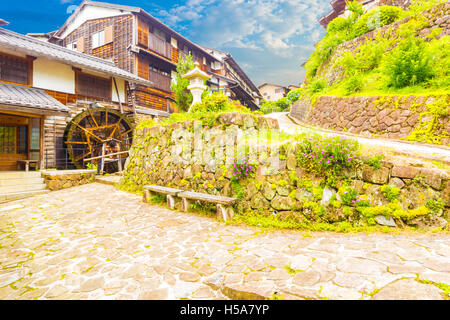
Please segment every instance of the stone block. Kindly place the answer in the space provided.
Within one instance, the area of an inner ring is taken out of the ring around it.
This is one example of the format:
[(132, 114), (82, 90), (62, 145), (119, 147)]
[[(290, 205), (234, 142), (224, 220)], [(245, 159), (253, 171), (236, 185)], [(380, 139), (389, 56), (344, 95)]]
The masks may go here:
[(391, 175), (394, 177), (412, 179), (416, 177), (420, 172), (420, 168), (410, 166), (394, 165)]
[(380, 169), (376, 169), (372, 167), (368, 166), (364, 166), (362, 176), (363, 174), (363, 180), (367, 182), (378, 184), (385, 184), (387, 183), (389, 179), (390, 171), (389, 169), (385, 167), (381, 167)]

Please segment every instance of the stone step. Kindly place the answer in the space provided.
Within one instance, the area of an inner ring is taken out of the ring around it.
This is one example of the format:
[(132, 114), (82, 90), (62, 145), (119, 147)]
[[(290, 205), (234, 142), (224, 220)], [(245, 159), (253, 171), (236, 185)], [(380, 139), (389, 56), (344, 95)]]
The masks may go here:
[(15, 179), (37, 178), (41, 178), (41, 172), (37, 171), (23, 172), (25, 171), (12, 171), (4, 172), (0, 171), (0, 181), (4, 180)]
[(107, 185), (113, 185), (119, 184), (122, 178), (121, 176), (111, 175), (107, 176), (96, 176), (95, 178), (95, 182)]
[(50, 192), (50, 190), (35, 190), (37, 191), (32, 191), (20, 192), (4, 194), (0, 193), (0, 203), (3, 203), (11, 201), (23, 199), (39, 195), (45, 194)]
[(4, 186), (0, 187), (0, 194), (6, 194), (20, 192), (43, 190), (47, 188), (46, 184), (42, 183), (38, 183), (34, 184), (26, 184), (20, 185)]
[(28, 178), (24, 178), (16, 179), (17, 178), (11, 179), (0, 179), (0, 187), (12, 186), (25, 185), (36, 184), (40, 184), (44, 183), (44, 179), (39, 177), (26, 177)]

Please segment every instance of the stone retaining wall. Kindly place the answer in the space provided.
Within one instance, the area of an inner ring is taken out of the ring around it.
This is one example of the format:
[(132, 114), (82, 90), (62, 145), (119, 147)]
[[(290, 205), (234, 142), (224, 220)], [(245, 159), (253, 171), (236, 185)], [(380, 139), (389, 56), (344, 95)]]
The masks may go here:
[[(232, 174), (231, 165), (226, 165), (218, 154), (226, 155), (227, 150), (223, 149), (223, 136), (230, 128), (236, 131), (237, 137), (246, 129), (270, 128), (265, 118), (248, 118), (244, 121), (239, 114), (222, 115), (216, 123), (203, 124), (197, 137), (203, 137), (203, 142), (195, 146), (193, 129), (195, 125), (191, 120), (165, 127), (154, 127), (137, 131), (123, 177), (122, 187), (130, 191), (142, 191), (143, 186), (149, 184), (178, 188), (184, 190), (240, 198), (236, 209), (241, 215), (255, 211), (270, 215), (276, 212), (281, 217), (305, 220), (317, 219), (331, 223), (359, 219), (354, 208), (330, 207), (330, 198), (338, 192), (332, 188), (323, 188), (322, 177), (313, 176), (300, 167), (297, 160), (298, 144), (291, 140), (280, 147), (271, 148), (267, 157), (259, 157), (261, 153), (268, 151), (267, 145), (258, 145), (255, 150), (259, 152), (256, 176), (239, 181), (238, 185), (232, 182)], [(344, 172), (354, 189), (372, 198), (375, 206), (380, 207), (388, 205), (389, 201), (383, 195), (383, 187), (388, 184), (398, 187), (400, 191), (398, 201), (404, 210), (414, 210), (425, 206), (430, 199), (445, 201), (446, 207), (450, 206), (450, 186), (448, 174), (445, 170), (417, 168), (384, 162), (379, 170), (367, 165), (361, 165), (353, 171)], [(398, 226), (407, 223), (441, 227), (447, 225), (448, 207), (438, 215), (425, 221), (397, 221)], [(278, 152), (281, 152), (280, 161), (274, 166), (271, 161)], [(321, 217), (314, 216), (321, 207), (327, 212)], [(237, 138), (236, 143), (241, 140)]]
[(291, 109), (291, 115), (299, 120), (331, 130), (343, 131), (370, 136), (376, 136), (393, 139), (405, 139), (430, 143), (448, 145), (450, 144), (450, 119), (449, 115), (450, 95), (442, 96), (401, 96), (379, 97), (346, 97), (324, 96), (317, 98), (313, 107), (309, 102), (304, 100), (296, 102)]
[(64, 189), (89, 183), (94, 182), (97, 171), (95, 170), (59, 170), (61, 171), (53, 170), (48, 170), (46, 171), (42, 171), (42, 178), (44, 178), (44, 182), (50, 190), (54, 191)]
[[(369, 41), (373, 41), (377, 35), (381, 35), (382, 37), (397, 38), (397, 31), (400, 25), (408, 22), (410, 18), (408, 17), (404, 19), (374, 30), (368, 33), (351, 40), (345, 42), (339, 45), (334, 51), (328, 60), (319, 67), (316, 77), (326, 79), (329, 85), (337, 83), (343, 79), (345, 71), (343, 67), (336, 63), (346, 52), (351, 52), (356, 53), (362, 45)], [(437, 39), (446, 35), (450, 35), (450, 1), (425, 11), (420, 15), (425, 18), (426, 26), (419, 30), (419, 36), (426, 39), (426, 36), (430, 34), (435, 28), (441, 28), (442, 30), (440, 34), (436, 36)]]

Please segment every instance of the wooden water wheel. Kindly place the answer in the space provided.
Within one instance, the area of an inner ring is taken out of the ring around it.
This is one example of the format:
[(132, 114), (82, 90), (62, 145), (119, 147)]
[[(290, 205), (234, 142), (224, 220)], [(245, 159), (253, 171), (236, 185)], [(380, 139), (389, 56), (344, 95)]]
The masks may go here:
[[(68, 151), (69, 157), (74, 165), (79, 169), (86, 168), (87, 163), (83, 160), (105, 155), (105, 149), (107, 149), (106, 154), (114, 153), (114, 151), (125, 151), (129, 150), (132, 144), (133, 128), (132, 122), (124, 115), (117, 111), (97, 105), (93, 107), (92, 106), (76, 116), (68, 125), (66, 129), (65, 141)], [(116, 172), (119, 167), (119, 156), (114, 156), (115, 161), (108, 161), (103, 170), (109, 173)], [(100, 167), (101, 159), (97, 159), (92, 162)], [(128, 156), (126, 154), (121, 156), (122, 160)], [(109, 147), (114, 145), (114, 150)]]

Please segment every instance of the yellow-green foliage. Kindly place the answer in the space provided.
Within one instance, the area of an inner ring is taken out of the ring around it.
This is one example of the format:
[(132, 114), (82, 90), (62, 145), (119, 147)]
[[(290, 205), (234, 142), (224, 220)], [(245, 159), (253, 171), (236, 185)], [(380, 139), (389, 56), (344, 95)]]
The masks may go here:
[(385, 185), (381, 187), (381, 191), (384, 197), (391, 202), (395, 201), (398, 197), (400, 194), (401, 190), (398, 188), (393, 186)]
[[(433, 103), (427, 104), (427, 111), (420, 114), (419, 117), (417, 126), (405, 140), (413, 141), (417, 141), (435, 144), (443, 144), (442, 140), (450, 137), (448, 132), (444, 129), (444, 125), (441, 120), (441, 119), (449, 116), (450, 110), (450, 97), (448, 94), (447, 96), (437, 97)], [(441, 135), (437, 133), (441, 131)]]
[(385, 206), (369, 207), (358, 207), (357, 210), (364, 216), (368, 219), (373, 218), (380, 215), (388, 216), (406, 221), (422, 216), (428, 215), (431, 211), (425, 206), (416, 209), (410, 210), (404, 210), (400, 204), (396, 202), (392, 202)]
[[(425, 37), (425, 41), (418, 37), (418, 32), (429, 25), (421, 12), (436, 5), (442, 5), (446, 0), (433, 0), (429, 1), (416, 1), (409, 11), (402, 11), (399, 7), (383, 6), (373, 9), (361, 16), (356, 13), (351, 14), (345, 18), (339, 17), (330, 22), (325, 37), (316, 45), (316, 49), (306, 64), (306, 78), (305, 85), (302, 89), (302, 95), (306, 94), (311, 96), (311, 100), (316, 100), (318, 95), (362, 95), (366, 96), (388, 94), (409, 94), (433, 92), (449, 88), (450, 53), (449, 36), (445, 36), (438, 40), (435, 38), (443, 31), (439, 28), (435, 28)], [(387, 27), (375, 33), (374, 38), (363, 41), (356, 48), (341, 53), (338, 59), (331, 58), (336, 48), (343, 42), (353, 39), (362, 33), (368, 32), (371, 24), (367, 23), (375, 13), (380, 20), (372, 25), (383, 26), (404, 18), (410, 18), (401, 22), (396, 32), (394, 27)], [(319, 91), (313, 92), (312, 87), (317, 87), (318, 81), (324, 84), (323, 73), (330, 69), (338, 74), (338, 80), (328, 86), (321, 86)], [(339, 77), (340, 70), (344, 73), (342, 78)]]

